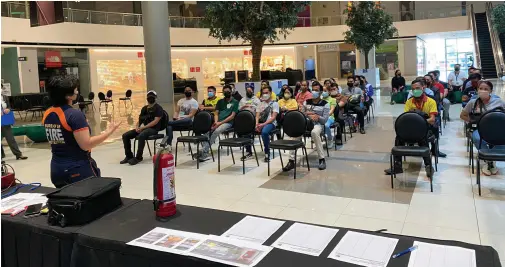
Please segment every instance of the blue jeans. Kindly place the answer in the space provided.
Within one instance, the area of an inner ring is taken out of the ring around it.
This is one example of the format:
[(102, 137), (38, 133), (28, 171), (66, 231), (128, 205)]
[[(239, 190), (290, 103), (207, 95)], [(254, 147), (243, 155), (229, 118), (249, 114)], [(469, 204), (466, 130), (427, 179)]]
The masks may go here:
[[(475, 130), (472, 135), (472, 140), (476, 148), (479, 149), (481, 148), (480, 144), (481, 140), (480, 136), (477, 130)], [(482, 144), (484, 148), (490, 147), (488, 148), (493, 149), (500, 149), (505, 150), (505, 145), (501, 145), (491, 146), (484, 140), (482, 140)]]
[[(269, 154), (270, 135), (270, 133), (274, 130), (276, 126), (273, 124), (268, 124), (264, 126), (261, 131), (261, 136), (264, 147), (265, 154)], [(248, 153), (252, 153), (251, 146), (246, 146), (245, 148)]]
[(328, 119), (326, 123), (325, 124), (325, 133), (327, 137), (327, 141), (329, 142), (333, 140), (332, 133), (330, 127), (335, 121), (333, 117), (328, 117)]
[(169, 121), (167, 125), (166, 132), (166, 136), (168, 137), (168, 141), (167, 139), (169, 145), (172, 145), (173, 137), (173, 127), (182, 126), (188, 126), (192, 125), (192, 119), (190, 118), (184, 118), (182, 119), (181, 119), (173, 121)]
[(68, 184), (74, 183), (81, 180), (91, 177), (100, 177), (100, 170), (97, 166), (95, 161), (91, 158), (87, 160), (67, 161), (61, 161), (53, 158), (51, 161), (50, 171), (51, 173), (51, 180), (53, 184), (56, 188), (60, 188)]

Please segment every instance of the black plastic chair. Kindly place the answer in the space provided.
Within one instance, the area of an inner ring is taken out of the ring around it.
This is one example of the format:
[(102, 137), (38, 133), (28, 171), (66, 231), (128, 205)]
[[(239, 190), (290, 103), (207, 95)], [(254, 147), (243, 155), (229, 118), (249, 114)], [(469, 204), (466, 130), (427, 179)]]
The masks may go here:
[[(198, 152), (200, 143), (207, 142), (209, 146), (213, 161), (214, 163), (214, 157), (209, 137), (207, 134), (210, 133), (213, 122), (213, 114), (209, 112), (205, 111), (198, 111), (193, 120), (193, 125), (192, 127), (194, 136), (181, 136), (177, 138), (175, 150), (176, 151), (175, 156), (175, 166), (177, 166), (178, 147), (178, 143), (188, 143), (191, 154), (194, 160), (194, 156), (191, 150), (191, 143), (196, 143)], [(197, 158), (197, 169), (199, 169), (199, 161)]]
[[(277, 140), (270, 143), (270, 149), (274, 150), (278, 148), (281, 162), (281, 167), (284, 167), (281, 150), (295, 151), (294, 160), (295, 167), (294, 172), (294, 179), (296, 179), (297, 152), (298, 149), (302, 149), (305, 155), (307, 164), (308, 172), (310, 169), (307, 152), (304, 142), (301, 139), (306, 131), (307, 127), (307, 121), (305, 115), (299, 111), (290, 111), (285, 114), (283, 124), (283, 134), (285, 134), (292, 138), (301, 138), (296, 140)], [(268, 176), (270, 176), (270, 159), (268, 162)]]
[(98, 97), (100, 101), (99, 108), (100, 110), (101, 108), (102, 103), (105, 104), (106, 110), (107, 112), (108, 107), (108, 103), (111, 103), (114, 108), (114, 104), (112, 98), (111, 100), (112, 95), (112, 91), (110, 90), (107, 91), (107, 97), (104, 93), (100, 92), (98, 93)]
[[(146, 145), (147, 145), (150, 156), (152, 157), (152, 155), (151, 150), (149, 145), (149, 141), (154, 141), (154, 145), (153, 143), (154, 149), (154, 154), (156, 154), (156, 146), (157, 140), (162, 139), (164, 138), (164, 134), (162, 134), (158, 133), (147, 137), (146, 140)], [(163, 111), (163, 115), (160, 122), (161, 124), (161, 128), (162, 130), (166, 129), (168, 122), (168, 120), (169, 118), (167, 113), (164, 109)], [(136, 143), (138, 139), (138, 137), (134, 139), (134, 143), (133, 152), (135, 154), (136, 147)]]
[(477, 182), (478, 186), (479, 196), (481, 195), (480, 168), (480, 160), (493, 161), (505, 161), (505, 149), (498, 149), (482, 148), (482, 141), (486, 141), (488, 144), (493, 146), (500, 145), (505, 145), (505, 111), (494, 110), (486, 113), (482, 115), (478, 122), (477, 127), (478, 132), (480, 136), (480, 142), (479, 147), (481, 147), (478, 151), (477, 158)]
[[(84, 100), (83, 103), (85, 107), (89, 110), (88, 106), (91, 105), (94, 112), (95, 108), (94, 103), (93, 101), (95, 96), (94, 92), (90, 92), (88, 95), (88, 100)], [(105, 97), (104, 98), (105, 100)]]
[[(417, 112), (407, 112), (400, 115), (396, 120), (394, 125), (396, 136), (402, 140), (407, 144), (412, 144), (424, 141), (428, 144), (429, 125), (425, 118)], [(430, 165), (432, 165), (431, 160), (431, 152), (429, 147), (413, 146), (406, 146), (394, 146), (391, 151), (390, 160), (390, 166), (392, 171), (394, 168), (394, 157), (397, 156), (426, 157), (430, 157)], [(397, 177), (393, 170), (391, 174), (391, 187), (394, 188), (393, 178)], [(430, 178), (430, 184), (431, 192), (433, 192), (433, 173)]]
[[(247, 110), (242, 110), (235, 115), (234, 122), (234, 137), (225, 139), (219, 141), (218, 152), (218, 172), (220, 172), (220, 151), (221, 147), (229, 147), (227, 148), (240, 147), (242, 150), (242, 157), (244, 157), (244, 148), (249, 145), (252, 146), (257, 163), (259, 167), (259, 162), (257, 156), (254, 144), (254, 135), (256, 123), (255, 120), (255, 115), (251, 112)], [(242, 160), (243, 174), (245, 174), (245, 160)], [(234, 165), (235, 162), (232, 151), (232, 157)]]
[(45, 109), (44, 108), (42, 105), (38, 105), (34, 106), (32, 104), (27, 98), (23, 99), (23, 108), (25, 111), (26, 112), (25, 117), (25, 121), (26, 121), (28, 113), (31, 112), (32, 114), (31, 120), (29, 121), (33, 121), (33, 119), (39, 116), (42, 117)]
[[(128, 89), (125, 94), (125, 97), (121, 98), (119, 98), (119, 102), (123, 101), (124, 103), (125, 108), (126, 110), (127, 106), (126, 102), (129, 101), (132, 108), (133, 108), (133, 105), (131, 99), (132, 94), (132, 90)], [(119, 108), (121, 106), (120, 104)]]

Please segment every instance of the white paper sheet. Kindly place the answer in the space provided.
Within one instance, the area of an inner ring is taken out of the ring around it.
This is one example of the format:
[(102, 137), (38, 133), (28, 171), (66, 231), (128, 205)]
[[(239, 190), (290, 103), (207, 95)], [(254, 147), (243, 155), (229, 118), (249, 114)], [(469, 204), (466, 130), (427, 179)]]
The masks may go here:
[(372, 267), (386, 267), (390, 259), (398, 241), (398, 239), (384, 237), (349, 231), (348, 231), (333, 250), (328, 257), (337, 260), (363, 266)]
[(408, 267), (476, 267), (476, 261), (475, 250), (460, 247), (439, 245), (415, 241), (414, 244), (419, 247), (411, 253)]
[(262, 244), (284, 224), (284, 221), (275, 220), (256, 217), (251, 216), (247, 216), (236, 224), (223, 234), (221, 236), (255, 243)]
[(177, 254), (185, 254), (192, 248), (202, 240), (208, 236), (205, 235), (189, 232), (180, 231), (169, 229), (157, 227), (140, 237), (126, 244), (136, 246)]
[[(43, 194), (37, 193), (18, 193), (1, 200), (1, 213), (5, 213), (9, 212), (11, 210), (24, 209), (24, 208), (28, 202), (32, 200), (40, 197), (44, 195)], [(36, 203), (31, 203), (34, 204)]]
[(329, 228), (310, 225), (298, 223), (294, 223), (283, 235), (272, 244), (273, 247), (290, 251), (315, 256), (319, 256), (338, 231), (338, 229)]
[(188, 255), (212, 261), (239, 267), (250, 267), (254, 266), (264, 258), (272, 249), (271, 247), (239, 240), (217, 236), (209, 236), (200, 242), (188, 252)]

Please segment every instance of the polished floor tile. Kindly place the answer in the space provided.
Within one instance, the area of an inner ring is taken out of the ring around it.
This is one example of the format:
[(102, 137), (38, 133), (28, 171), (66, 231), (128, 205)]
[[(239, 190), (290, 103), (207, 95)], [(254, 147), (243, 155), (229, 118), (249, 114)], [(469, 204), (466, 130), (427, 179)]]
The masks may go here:
[(327, 225), (332, 226), (338, 218), (339, 214), (332, 213), (319, 211), (309, 210), (305, 210), (294, 208), (287, 207), (275, 217), (281, 219), (304, 222), (308, 223), (315, 224)]
[(357, 199), (353, 199), (346, 208), (343, 213), (345, 215), (350, 215), (357, 216), (380, 219), (402, 222), (405, 221), (405, 217), (407, 214), (410, 205), (382, 202)]
[(224, 210), (226, 210), (243, 213), (254, 215), (269, 217), (274, 218), (281, 212), (285, 209), (285, 207), (272, 205), (256, 202), (238, 201), (233, 204), (229, 207)]
[(428, 227), (424, 225), (413, 223), (405, 223), (402, 230), (401, 234), (405, 235), (421, 237), (433, 239), (448, 240), (454, 240), (466, 242), (476, 244), (480, 244), (480, 239), (478, 231), (471, 231), (457, 230), (452, 228), (436, 227)]
[(371, 231), (375, 231), (379, 230), (386, 229), (384, 232), (396, 234), (401, 234), (403, 226), (403, 222), (380, 219), (358, 216), (347, 215), (343, 214), (338, 219), (334, 225), (336, 227), (342, 227), (354, 229), (361, 229)]

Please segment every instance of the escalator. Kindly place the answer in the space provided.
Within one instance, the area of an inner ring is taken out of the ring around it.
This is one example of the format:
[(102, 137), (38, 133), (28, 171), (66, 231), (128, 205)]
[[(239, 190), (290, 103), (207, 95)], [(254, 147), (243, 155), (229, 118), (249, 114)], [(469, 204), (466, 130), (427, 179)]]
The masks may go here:
[[(496, 78), (497, 76), (495, 61), (493, 52), (493, 48), (491, 42), (491, 38), (489, 29), (487, 19), (486, 13), (475, 13), (475, 20), (477, 35), (479, 50), (480, 52), (481, 70), (482, 75), (487, 79)], [(505, 39), (502, 33), (502, 40)], [(505, 42), (503, 40), (502, 42), (502, 47)]]

